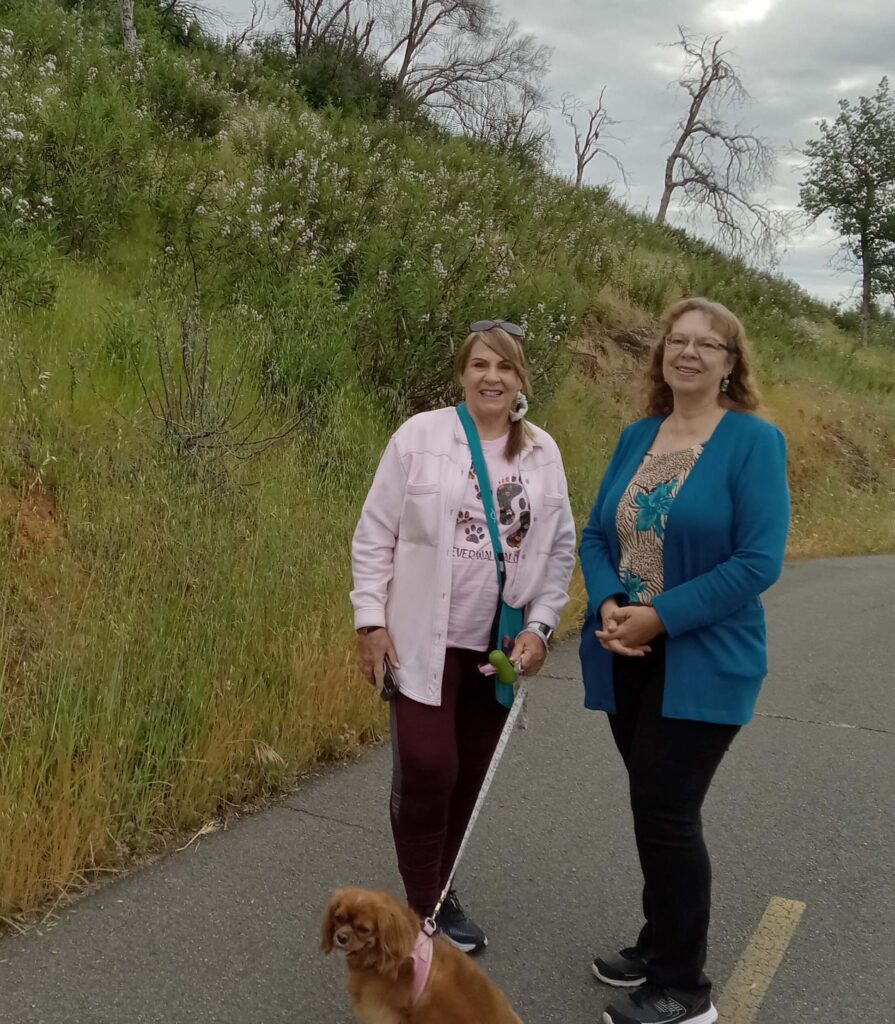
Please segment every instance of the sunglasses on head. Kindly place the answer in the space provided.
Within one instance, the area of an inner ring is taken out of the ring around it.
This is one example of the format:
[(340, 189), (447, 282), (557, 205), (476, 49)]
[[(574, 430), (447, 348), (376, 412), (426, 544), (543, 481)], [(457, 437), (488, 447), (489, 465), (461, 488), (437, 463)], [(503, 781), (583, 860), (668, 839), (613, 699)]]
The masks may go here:
[(511, 322), (500, 320), (482, 320), (473, 322), (468, 326), (471, 332), (487, 331), (495, 327), (499, 327), (512, 336), (521, 340), (524, 339), (524, 329), (517, 324)]

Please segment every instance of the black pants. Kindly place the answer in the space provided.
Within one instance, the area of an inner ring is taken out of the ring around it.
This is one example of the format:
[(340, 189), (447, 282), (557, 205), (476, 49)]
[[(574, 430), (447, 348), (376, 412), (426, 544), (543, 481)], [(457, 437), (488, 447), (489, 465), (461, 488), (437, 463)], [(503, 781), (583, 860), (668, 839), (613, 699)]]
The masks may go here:
[(614, 685), (617, 713), (609, 716), (612, 733), (628, 772), (636, 841), (644, 879), (643, 906), (645, 924), (636, 943), (648, 960), (647, 981), (689, 991), (708, 990), (712, 985), (704, 973), (710, 912), (711, 867), (702, 832), (701, 808), (714, 773), (740, 727), (736, 726), (662, 717), (665, 647), (661, 637), (652, 643), (653, 653), (642, 658), (614, 656)]

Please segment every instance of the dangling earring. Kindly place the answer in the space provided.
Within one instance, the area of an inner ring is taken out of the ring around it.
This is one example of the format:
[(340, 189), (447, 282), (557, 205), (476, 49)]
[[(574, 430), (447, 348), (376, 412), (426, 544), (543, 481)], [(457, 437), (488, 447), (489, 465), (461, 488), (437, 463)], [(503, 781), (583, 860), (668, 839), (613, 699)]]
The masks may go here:
[(720, 389), (721, 393), (727, 393), (729, 387), (730, 381), (730, 375), (723, 377), (720, 383)]
[(528, 404), (526, 396), (521, 390), (517, 394), (513, 409), (510, 413), (509, 419), (513, 422), (518, 422), (524, 418), (528, 410)]

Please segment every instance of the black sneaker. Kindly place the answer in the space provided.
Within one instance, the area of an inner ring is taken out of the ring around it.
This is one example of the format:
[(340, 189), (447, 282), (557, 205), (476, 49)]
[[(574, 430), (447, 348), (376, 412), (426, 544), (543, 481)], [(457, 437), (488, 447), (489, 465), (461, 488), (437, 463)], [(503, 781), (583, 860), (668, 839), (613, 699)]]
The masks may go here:
[(606, 984), (617, 987), (636, 987), (642, 985), (646, 980), (646, 963), (639, 947), (628, 947), (614, 954), (610, 954), (604, 957), (596, 957), (593, 962), (592, 970), (597, 979)]
[(455, 890), (451, 888), (436, 918), (439, 934), (461, 951), (468, 953), (477, 952), (487, 946), (488, 940), (482, 928), (467, 916), (460, 903)]
[(603, 1024), (712, 1024), (717, 1020), (718, 1014), (707, 993), (686, 993), (652, 984), (646, 984), (612, 1004), (603, 1012)]

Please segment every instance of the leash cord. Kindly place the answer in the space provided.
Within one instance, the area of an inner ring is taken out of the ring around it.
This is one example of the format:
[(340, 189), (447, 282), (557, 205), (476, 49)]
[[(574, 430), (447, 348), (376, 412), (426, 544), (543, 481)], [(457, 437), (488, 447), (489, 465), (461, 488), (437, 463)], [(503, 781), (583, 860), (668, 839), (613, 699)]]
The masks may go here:
[(514, 699), (481, 786), (460, 846), (447, 881), (431, 913), (425, 920), (422, 930), (428, 935), (433, 935), (436, 930), (436, 918), (451, 887), (461, 860), (507, 745), (512, 730), (523, 706), (527, 689), (524, 679), (518, 685)]

